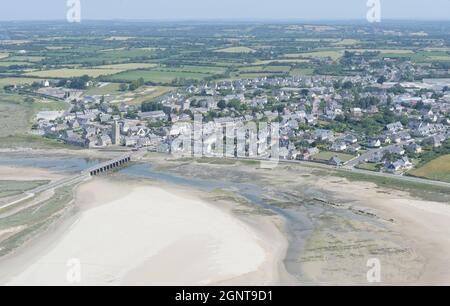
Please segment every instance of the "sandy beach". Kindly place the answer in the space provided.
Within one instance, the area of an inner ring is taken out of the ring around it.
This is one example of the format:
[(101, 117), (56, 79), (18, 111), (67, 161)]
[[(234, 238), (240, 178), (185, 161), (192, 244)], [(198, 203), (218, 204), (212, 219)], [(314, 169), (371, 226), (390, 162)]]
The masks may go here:
[(49, 171), (50, 170), (36, 168), (26, 167), (18, 167), (4, 166), (0, 166), (0, 178), (3, 180), (15, 180), (19, 181), (38, 180), (46, 180), (55, 181), (63, 178), (64, 176), (63, 174)]
[[(13, 259), (17, 272), (9, 267), (12, 277), (6, 280), (6, 285), (200, 285), (223, 284), (256, 285), (277, 285), (287, 278), (281, 264), (288, 243), (273, 222), (267, 221), (255, 222), (258, 226), (252, 226), (233, 215), (226, 206), (213, 205), (185, 191), (163, 186), (117, 182), (106, 179), (95, 179), (81, 186), (78, 190), (75, 204), (80, 211), (65, 230), (56, 236), (54, 241), (32, 258), (26, 254), (34, 253), (33, 246), (26, 247)], [(81, 278), (80, 282), (72, 283), (67, 277), (70, 260), (80, 263)]]
[[(450, 204), (416, 198), (404, 191), (380, 187), (372, 183), (354, 181), (318, 172), (313, 168), (281, 166), (274, 170), (262, 170), (249, 163), (236, 163), (239, 167), (204, 162), (169, 161), (161, 157), (152, 159), (152, 165), (164, 172), (209, 181), (217, 180), (217, 173), (224, 182), (239, 182), (246, 191), (257, 190), (277, 213), (250, 202), (234, 187), (226, 187), (203, 191), (170, 181), (132, 178), (122, 174), (93, 179), (77, 187), (72, 211), (67, 214), (44, 233), (0, 260), (0, 285), (285, 285), (370, 285), (366, 278), (368, 259), (378, 258), (382, 266), (382, 285), (450, 285)], [(24, 179), (33, 171), (33, 177), (50, 179), (53, 174), (37, 169), (7, 169), (3, 166), (0, 171), (8, 172), (17, 179)], [(67, 274), (74, 262), (80, 264), (80, 283), (68, 281)], [(0, 233), (7, 236), (19, 231), (21, 227), (10, 227)], [(264, 187), (247, 190), (248, 184)], [(149, 165), (143, 164), (141, 170), (150, 169)], [(280, 211), (290, 213), (287, 219)]]
[(301, 227), (295, 231), (301, 238), (294, 241), (290, 240), (290, 248), (285, 259), (286, 270), (295, 276), (300, 284), (309, 285), (369, 285), (366, 276), (368, 270), (367, 263), (369, 259), (376, 258), (380, 260), (382, 267), (381, 285), (418, 285), (422, 284), (441, 285), (450, 284), (450, 226), (450, 204), (445, 202), (447, 195), (434, 193), (433, 198), (442, 200), (438, 202), (420, 198), (405, 191), (381, 187), (373, 183), (358, 181), (351, 181), (314, 168), (290, 165), (281, 165), (272, 171), (257, 169), (257, 165), (238, 163), (233, 167), (203, 162), (179, 163), (152, 155), (152, 163), (161, 165), (161, 169), (182, 175), (186, 173), (204, 179), (214, 179), (216, 173), (220, 173), (222, 180), (262, 185), (264, 194), (273, 206), (277, 206), (303, 217), (293, 225)]
[[(321, 179), (318, 183), (326, 185), (328, 190), (333, 190), (337, 196), (348, 201), (350, 199), (354, 201), (352, 205), (371, 213), (381, 220), (390, 220), (387, 227), (390, 239), (400, 241), (405, 251), (403, 257), (395, 258), (387, 256), (385, 262), (386, 274), (390, 277), (385, 280), (387, 284), (399, 285), (403, 284), (416, 285), (450, 285), (450, 204), (422, 200), (415, 198), (404, 192), (382, 189), (371, 183), (340, 181), (325, 179)], [(395, 269), (389, 271), (396, 261), (405, 261), (402, 273)]]

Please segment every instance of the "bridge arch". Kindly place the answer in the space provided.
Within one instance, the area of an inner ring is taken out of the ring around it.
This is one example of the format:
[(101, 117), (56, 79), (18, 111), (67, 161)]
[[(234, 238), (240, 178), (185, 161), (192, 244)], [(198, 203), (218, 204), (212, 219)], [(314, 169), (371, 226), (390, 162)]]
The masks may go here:
[(131, 162), (131, 156), (127, 156), (120, 158), (116, 159), (105, 162), (93, 167), (88, 170), (90, 176), (96, 176), (105, 172), (105, 173), (120, 167), (130, 162)]

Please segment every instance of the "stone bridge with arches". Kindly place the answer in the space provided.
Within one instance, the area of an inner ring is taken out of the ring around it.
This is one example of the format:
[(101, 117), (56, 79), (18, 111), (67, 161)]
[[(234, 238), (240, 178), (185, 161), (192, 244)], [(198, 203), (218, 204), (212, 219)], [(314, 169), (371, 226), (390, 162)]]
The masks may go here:
[(85, 173), (90, 175), (91, 176), (95, 176), (103, 174), (118, 168), (122, 167), (131, 162), (131, 155), (126, 155), (121, 157), (101, 163), (84, 171)]

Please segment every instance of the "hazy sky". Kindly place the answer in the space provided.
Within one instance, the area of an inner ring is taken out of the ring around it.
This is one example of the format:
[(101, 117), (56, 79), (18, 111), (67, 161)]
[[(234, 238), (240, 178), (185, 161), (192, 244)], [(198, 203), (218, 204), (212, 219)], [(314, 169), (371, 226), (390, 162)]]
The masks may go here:
[[(145, 20), (164, 19), (238, 19), (242, 20), (269, 19), (330, 19), (334, 20), (347, 19), (364, 19), (367, 11), (366, 0), (80, 0), (81, 4), (82, 19), (141, 19)], [(65, 19), (67, 11), (66, 0), (0, 0), (0, 20), (32, 20)], [(435, 19), (446, 20), (450, 19), (450, 0), (381, 0), (382, 10), (382, 18), (389, 19)]]

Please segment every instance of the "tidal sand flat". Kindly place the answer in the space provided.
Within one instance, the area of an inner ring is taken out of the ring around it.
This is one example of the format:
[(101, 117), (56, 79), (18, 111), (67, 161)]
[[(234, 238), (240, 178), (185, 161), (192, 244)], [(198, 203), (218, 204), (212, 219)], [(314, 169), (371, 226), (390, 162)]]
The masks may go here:
[(151, 161), (154, 168), (181, 176), (189, 174), (189, 178), (198, 178), (210, 182), (217, 180), (238, 183), (244, 185), (251, 184), (259, 188), (260, 198), (270, 206), (271, 211), (285, 215), (289, 246), (284, 262), (287, 271), (297, 279), (300, 284), (309, 285), (370, 285), (367, 279), (368, 263), (370, 259), (378, 259), (381, 265), (381, 285), (414, 285), (421, 284), (440, 285), (449, 284), (450, 251), (449, 226), (450, 219), (449, 190), (443, 188), (437, 190), (423, 185), (424, 192), (418, 193), (417, 185), (393, 184), (393, 186), (361, 181), (351, 181), (342, 177), (340, 172), (297, 165), (280, 165), (275, 169), (268, 170), (258, 169), (258, 164), (228, 160), (228, 165), (215, 159), (203, 160), (175, 160), (151, 155)]
[[(133, 182), (115, 182), (109, 179), (94, 179), (83, 185), (77, 190), (76, 205), (80, 210), (72, 224), (47, 248), (39, 252), (39, 256), (20, 262), (20, 254), (13, 263), (18, 269), (5, 283), (9, 285), (196, 285), (223, 284), (280, 284), (279, 267), (284, 255), (286, 241), (276, 227), (272, 224), (262, 222), (255, 226), (245, 223), (235, 216), (225, 207), (218, 207), (186, 192), (159, 186)], [(67, 277), (71, 262), (79, 263), (80, 281), (73, 284), (73, 279)], [(32, 246), (21, 252), (33, 254)]]
[(28, 167), (24, 167), (2, 166), (0, 164), (0, 178), (3, 180), (14, 180), (21, 181), (40, 180), (44, 180), (55, 181), (64, 177), (62, 174), (49, 171), (45, 169), (34, 168)]

